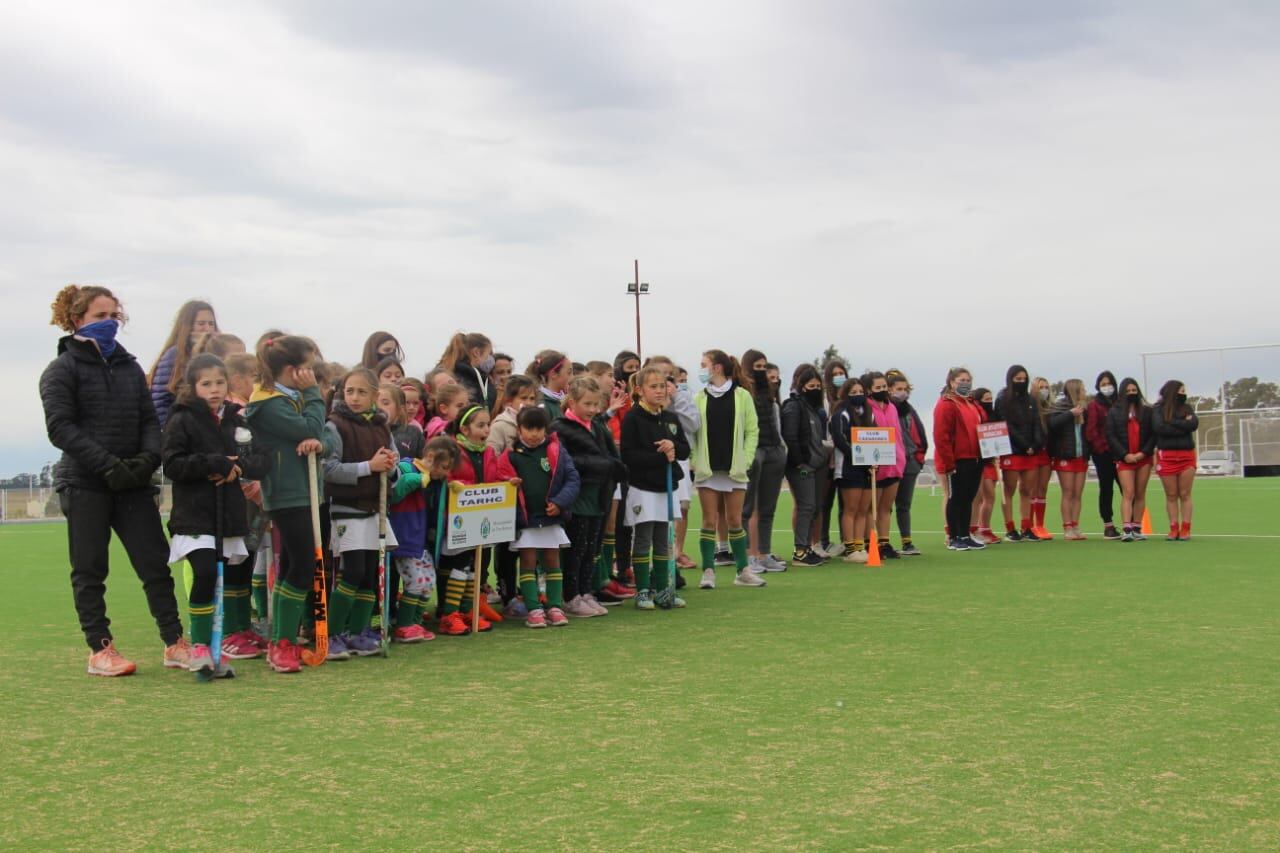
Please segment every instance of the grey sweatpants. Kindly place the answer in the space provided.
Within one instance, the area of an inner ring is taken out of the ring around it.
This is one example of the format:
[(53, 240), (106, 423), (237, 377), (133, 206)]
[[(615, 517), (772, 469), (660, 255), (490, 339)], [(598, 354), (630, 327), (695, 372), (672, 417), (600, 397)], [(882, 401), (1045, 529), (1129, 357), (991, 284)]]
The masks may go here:
[(800, 553), (809, 550), (813, 519), (816, 517), (820, 483), (819, 471), (792, 466), (786, 466), (786, 477), (796, 510), (796, 518), (793, 534), (795, 552)]
[(755, 459), (749, 472), (749, 483), (742, 512), (745, 527), (755, 512), (759, 511), (758, 530), (758, 551), (762, 554), (771, 554), (773, 523), (786, 465), (786, 449), (781, 446), (757, 449)]
[(895, 506), (898, 530), (902, 539), (906, 540), (912, 538), (911, 525), (911, 507), (915, 488), (919, 472), (901, 477), (895, 501)]

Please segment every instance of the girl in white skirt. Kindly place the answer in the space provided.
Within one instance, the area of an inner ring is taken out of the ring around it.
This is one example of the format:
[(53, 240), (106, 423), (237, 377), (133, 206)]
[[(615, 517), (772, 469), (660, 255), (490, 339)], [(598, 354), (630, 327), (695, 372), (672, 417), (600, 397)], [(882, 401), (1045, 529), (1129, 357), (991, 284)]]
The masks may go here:
[[(356, 368), (345, 375), (340, 384), (342, 399), (336, 402), (325, 426), (325, 445), (331, 449), (322, 464), (327, 493), (332, 501), (330, 508), (332, 551), (341, 558), (341, 572), (329, 600), (330, 636), (328, 654), (329, 660), (344, 660), (353, 654), (360, 656), (374, 655), (380, 650), (380, 633), (369, 627), (377, 599), (380, 495), (379, 478), (386, 471), (392, 483), (398, 477), (397, 456), (387, 418), (376, 406), (377, 378), (366, 368)], [(388, 528), (385, 547), (393, 551), (398, 544), (393, 532)]]
[[(496, 466), (497, 479), (518, 482), (517, 526), (520, 533), (511, 547), (519, 554), (519, 587), (528, 609), (527, 626), (533, 628), (568, 625), (568, 619), (563, 610), (563, 581), (559, 549), (570, 544), (562, 525), (579, 493), (580, 478), (568, 453), (562, 451), (558, 435), (547, 436), (549, 420), (546, 408), (530, 407), (520, 411), (517, 418), (517, 438), (513, 446), (498, 458)], [(537, 576), (540, 569), (546, 575), (546, 608), (540, 606)]]
[(665, 609), (684, 607), (686, 603), (673, 593), (668, 572), (674, 571), (669, 546), (669, 522), (679, 517), (677, 509), (669, 509), (675, 498), (667, 494), (668, 475), (673, 486), (685, 476), (676, 461), (689, 458), (690, 449), (679, 420), (674, 413), (666, 409), (669, 398), (666, 366), (650, 365), (640, 369), (636, 384), (638, 400), (624, 418), (621, 431), (621, 456), (628, 469), (628, 488), (624, 509), (624, 523), (633, 529), (632, 562), (636, 580), (635, 606), (640, 610)]

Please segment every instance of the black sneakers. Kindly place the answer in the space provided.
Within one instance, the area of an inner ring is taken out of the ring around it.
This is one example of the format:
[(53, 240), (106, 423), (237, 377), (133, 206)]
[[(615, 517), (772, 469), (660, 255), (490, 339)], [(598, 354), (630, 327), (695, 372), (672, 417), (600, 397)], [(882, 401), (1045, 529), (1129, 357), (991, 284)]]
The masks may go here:
[(1015, 529), (1007, 532), (1004, 539), (1009, 542), (1020, 542), (1023, 540), (1023, 536)]
[(813, 549), (808, 549), (802, 553), (798, 552), (794, 553), (791, 559), (791, 563), (795, 565), (806, 566), (817, 566), (822, 565), (828, 560), (818, 554)]

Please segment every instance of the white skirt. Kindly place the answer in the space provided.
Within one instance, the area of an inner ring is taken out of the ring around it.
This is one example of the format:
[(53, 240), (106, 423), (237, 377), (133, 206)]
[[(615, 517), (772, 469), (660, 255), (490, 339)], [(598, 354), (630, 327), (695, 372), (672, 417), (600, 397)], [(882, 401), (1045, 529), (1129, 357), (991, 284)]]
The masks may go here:
[[(366, 550), (375, 551), (379, 549), (378, 522), (377, 514), (366, 517), (333, 519), (331, 523), (331, 552), (336, 555), (349, 551)], [(389, 552), (399, 546), (390, 524), (387, 525), (385, 548)]]
[[(171, 541), (171, 548), (168, 563), (173, 564), (181, 562), (190, 553), (199, 550), (213, 550), (215, 546), (215, 538), (211, 535), (175, 535)], [(228, 565), (236, 565), (247, 559), (249, 555), (243, 536), (223, 538), (223, 554)]]
[(741, 483), (734, 480), (725, 472), (716, 472), (709, 478), (695, 484), (698, 489), (710, 489), (717, 492), (723, 492), (725, 493), (740, 490), (747, 491), (749, 483), (743, 482)]
[(692, 489), (691, 483), (692, 479), (690, 460), (684, 460), (679, 462), (680, 467), (683, 472), (684, 476), (675, 486), (675, 499), (677, 503), (691, 501)]
[[(652, 492), (632, 486), (628, 491), (624, 514), (624, 525), (631, 527), (641, 523), (668, 521), (667, 497), (665, 492)], [(681, 518), (680, 504), (674, 503), (672, 520), (677, 520)]]
[(511, 550), (534, 549), (555, 549), (568, 546), (572, 543), (559, 523), (544, 527), (526, 528), (520, 532), (518, 537), (510, 546)]

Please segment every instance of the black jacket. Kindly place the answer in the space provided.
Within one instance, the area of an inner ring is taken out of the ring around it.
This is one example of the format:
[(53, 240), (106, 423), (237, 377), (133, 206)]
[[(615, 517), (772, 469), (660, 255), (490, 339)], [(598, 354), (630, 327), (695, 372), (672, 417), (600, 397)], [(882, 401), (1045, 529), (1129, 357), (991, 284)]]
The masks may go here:
[(593, 419), (590, 432), (577, 422), (561, 415), (551, 425), (550, 430), (560, 437), (562, 447), (571, 457), (580, 477), (581, 482), (578, 502), (575, 503), (574, 514), (589, 513), (594, 506), (607, 515), (615, 485), (626, 476), (626, 468), (622, 463), (615, 443), (605, 423)]
[[(1117, 462), (1122, 462), (1128, 452), (1128, 423), (1129, 405), (1124, 402), (1118, 402), (1112, 406), (1107, 415), (1106, 433), (1108, 442), (1112, 455)], [(1155, 435), (1152, 429), (1152, 409), (1148, 406), (1142, 405), (1137, 414), (1140, 430), (1140, 451), (1149, 458), (1155, 450)]]
[(777, 415), (771, 389), (766, 382), (763, 387), (756, 390), (752, 396), (757, 415), (758, 429), (758, 435), (757, 448), (770, 448), (779, 446), (782, 440), (778, 428)]
[[(238, 481), (224, 486), (217, 486), (207, 478), (213, 474), (227, 475), (234, 464), (239, 466), (244, 479), (257, 480), (266, 475), (270, 467), (269, 456), (251, 443), (238, 443), (235, 436), (238, 428), (247, 433), (248, 427), (237, 404), (226, 402), (221, 423), (217, 422), (202, 400), (179, 402), (172, 407), (163, 438), (163, 471), (173, 482), (173, 506), (168, 524), (170, 535), (214, 535), (216, 519), (216, 490), (221, 490), (223, 503), (223, 537), (242, 536), (249, 533), (246, 502)], [(234, 463), (229, 459), (232, 455), (240, 458)]]
[(621, 457), (627, 468), (629, 485), (646, 491), (665, 493), (667, 472), (670, 467), (673, 487), (684, 475), (681, 466), (668, 463), (665, 457), (656, 451), (655, 443), (665, 439), (673, 441), (677, 460), (687, 460), (690, 455), (690, 447), (678, 419), (672, 411), (664, 410), (652, 415), (641, 404), (635, 404), (622, 421), (620, 446)]
[(830, 421), (830, 434), (834, 446), (841, 454), (841, 466), (833, 472), (836, 479), (858, 479), (870, 466), (856, 466), (852, 464), (851, 429), (855, 427), (865, 427), (875, 425), (869, 404), (864, 405), (862, 413), (857, 413), (847, 399), (837, 404)]
[(1198, 427), (1198, 417), (1186, 404), (1177, 409), (1175, 420), (1165, 421), (1162, 406), (1158, 405), (1151, 410), (1151, 422), (1157, 448), (1161, 450), (1195, 450), (1195, 438)]
[(161, 434), (145, 375), (134, 356), (118, 345), (110, 357), (103, 359), (95, 344), (68, 335), (59, 340), (57, 357), (45, 368), (39, 383), (49, 441), (64, 453), (55, 469), (54, 486), (59, 492), (71, 487), (103, 491), (110, 490), (105, 475), (122, 461), (133, 462), (128, 478), (113, 477), (114, 491), (150, 487), (151, 475), (160, 462)]
[(1047, 448), (1051, 457), (1055, 459), (1065, 459), (1088, 458), (1090, 449), (1083, 422), (1077, 425), (1069, 405), (1064, 406), (1060, 404), (1053, 408), (1048, 416), (1048, 431)]
[[(481, 405), (488, 411), (493, 411), (497, 398), (497, 383), (489, 376), (482, 374), (467, 361), (459, 361), (453, 367), (452, 372), (460, 385), (467, 389), (472, 404)], [(488, 384), (482, 384), (482, 377)]]
[(793, 392), (783, 404), (781, 411), (782, 439), (787, 448), (787, 467), (815, 469), (826, 465), (827, 453), (823, 442), (826, 434), (826, 418), (821, 409), (815, 409), (806, 402), (800, 394)]
[(1026, 455), (1028, 451), (1037, 452), (1045, 448), (1045, 430), (1039, 414), (1039, 408), (1029, 394), (1025, 395), (1007, 396), (1003, 389), (995, 400), (995, 419), (1007, 422), (1011, 446), (1015, 455)]

